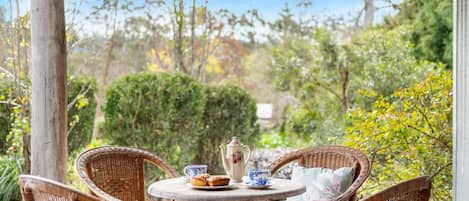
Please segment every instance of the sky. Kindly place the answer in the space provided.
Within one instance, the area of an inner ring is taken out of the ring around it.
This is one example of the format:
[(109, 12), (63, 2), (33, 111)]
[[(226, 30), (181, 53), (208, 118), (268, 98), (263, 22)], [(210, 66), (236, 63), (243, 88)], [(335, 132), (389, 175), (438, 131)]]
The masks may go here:
[[(257, 9), (262, 17), (267, 20), (271, 21), (277, 18), (279, 13), (286, 3), (291, 7), (293, 13), (312, 14), (319, 16), (342, 16), (346, 17), (352, 14), (356, 15), (364, 6), (363, 0), (312, 0), (312, 5), (309, 9), (295, 10), (294, 7), (300, 0), (209, 0), (208, 7), (213, 10), (225, 8), (237, 14), (241, 14), (251, 9)], [(101, 30), (103, 29), (94, 23), (85, 21), (84, 18), (89, 11), (92, 5), (97, 3), (97, 1), (89, 0), (82, 0), (86, 3), (80, 7), (82, 14), (81, 19), (83, 22), (86, 32), (94, 32), (97, 30)], [(397, 13), (397, 11), (390, 8), (385, 9), (380, 9), (375, 16), (375, 23), (382, 22), (384, 16)], [(29, 10), (29, 4), (30, 0), (19, 0), (21, 13), (24, 13)], [(6, 8), (7, 16), (9, 15), (9, 1), (16, 2), (12, 0), (0, 0), (0, 6)], [(65, 0), (65, 7), (71, 7), (72, 3), (80, 1), (81, 0)], [(375, 4), (379, 6), (384, 4), (384, 0), (375, 0)], [(206, 0), (197, 0), (198, 5), (203, 5)], [(140, 3), (145, 0), (135, 0), (136, 3)], [(393, 2), (400, 2), (403, 0), (393, 0)], [(14, 10), (16, 13), (16, 9), (14, 6)], [(172, 2), (171, 0), (167, 2)]]

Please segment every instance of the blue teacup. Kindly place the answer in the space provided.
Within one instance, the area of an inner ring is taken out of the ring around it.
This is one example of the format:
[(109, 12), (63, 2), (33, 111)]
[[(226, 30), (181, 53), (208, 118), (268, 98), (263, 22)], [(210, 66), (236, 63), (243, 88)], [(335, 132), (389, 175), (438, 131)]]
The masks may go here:
[(186, 176), (191, 177), (196, 176), (200, 174), (204, 174), (207, 173), (207, 165), (189, 165), (184, 168), (184, 172)]
[(249, 182), (252, 185), (260, 185), (265, 186), (263, 185), (268, 185), (271, 175), (270, 176), (270, 171), (265, 169), (257, 169), (255, 170), (251, 170), (248, 172)]

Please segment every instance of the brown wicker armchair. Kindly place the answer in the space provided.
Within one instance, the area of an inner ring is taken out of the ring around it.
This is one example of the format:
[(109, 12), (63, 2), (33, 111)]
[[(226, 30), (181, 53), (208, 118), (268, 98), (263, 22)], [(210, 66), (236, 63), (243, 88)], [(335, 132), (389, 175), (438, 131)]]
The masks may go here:
[(144, 161), (148, 161), (159, 168), (170, 177), (178, 177), (179, 173), (167, 163), (158, 157), (148, 152), (134, 148), (122, 147), (106, 146), (89, 150), (79, 155), (76, 161), (76, 168), (79, 176), (93, 194), (107, 200), (113, 200), (117, 199), (125, 201), (144, 201), (146, 193), (144, 185)]
[(428, 201), (430, 197), (432, 181), (430, 176), (424, 176), (402, 182), (386, 189), (373, 195), (362, 200), (363, 201)]
[(99, 199), (93, 196), (82, 193), (67, 186), (61, 183), (40, 177), (36, 176), (28, 175), (20, 175), (19, 179), (20, 188), (23, 200), (24, 201), (48, 201), (52, 200), (57, 201), (99, 201)]
[(352, 184), (344, 193), (337, 197), (334, 201), (351, 201), (355, 200), (356, 192), (368, 177), (372, 168), (367, 156), (358, 150), (342, 146), (323, 146), (321, 147), (313, 147), (300, 150), (290, 153), (274, 161), (270, 168), (273, 176), (280, 168), (289, 163), (295, 161), (301, 166), (310, 168), (317, 167), (336, 169), (343, 167), (355, 167), (355, 177)]

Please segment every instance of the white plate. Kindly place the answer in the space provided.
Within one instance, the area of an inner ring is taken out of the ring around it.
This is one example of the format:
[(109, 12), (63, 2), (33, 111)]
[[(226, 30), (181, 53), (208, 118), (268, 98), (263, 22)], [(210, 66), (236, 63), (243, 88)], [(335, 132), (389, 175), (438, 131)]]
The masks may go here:
[(243, 185), (249, 187), (247, 188), (258, 189), (265, 189), (270, 187), (274, 184), (273, 183), (269, 181), (266, 185), (257, 185), (249, 183), (243, 182)]
[(229, 185), (221, 186), (195, 186), (189, 183), (185, 184), (188, 185), (190, 187), (196, 189), (209, 190), (224, 189), (231, 188), (235, 185), (233, 183), (227, 184)]

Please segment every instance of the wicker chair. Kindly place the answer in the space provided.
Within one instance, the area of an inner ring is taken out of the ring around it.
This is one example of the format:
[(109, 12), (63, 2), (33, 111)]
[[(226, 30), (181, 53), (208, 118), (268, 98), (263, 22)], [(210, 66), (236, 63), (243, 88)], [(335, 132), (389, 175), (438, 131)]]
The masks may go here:
[(159, 168), (170, 177), (178, 177), (179, 173), (164, 161), (158, 157), (148, 152), (134, 148), (122, 147), (106, 146), (89, 150), (79, 155), (76, 161), (76, 166), (79, 176), (89, 189), (93, 195), (109, 200), (113, 200), (117, 199), (125, 201), (145, 201), (146, 191), (144, 185), (144, 161), (148, 161)]
[(386, 189), (373, 195), (362, 200), (363, 201), (428, 201), (430, 197), (432, 181), (430, 176), (424, 176), (402, 182)]
[(19, 178), (20, 187), (23, 201), (51, 201), (49, 200), (58, 201), (99, 201), (99, 199), (93, 196), (82, 193), (67, 186), (61, 183), (40, 177), (36, 176), (28, 175), (21, 175)]
[(358, 150), (342, 146), (324, 146), (320, 147), (313, 147), (300, 150), (290, 153), (274, 161), (270, 168), (273, 176), (280, 168), (289, 163), (296, 161), (299, 166), (308, 167), (308, 168), (317, 167), (336, 169), (343, 167), (355, 167), (355, 176), (352, 184), (344, 193), (337, 197), (334, 201), (351, 201), (355, 200), (357, 190), (369, 176), (371, 168), (371, 165), (367, 156)]

